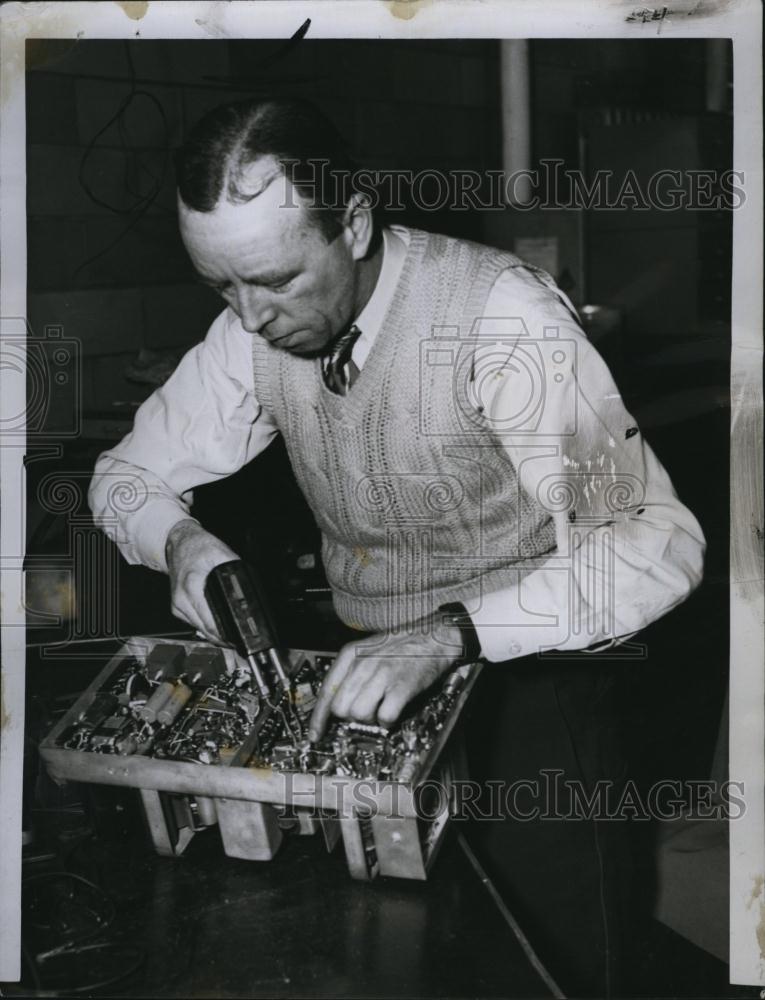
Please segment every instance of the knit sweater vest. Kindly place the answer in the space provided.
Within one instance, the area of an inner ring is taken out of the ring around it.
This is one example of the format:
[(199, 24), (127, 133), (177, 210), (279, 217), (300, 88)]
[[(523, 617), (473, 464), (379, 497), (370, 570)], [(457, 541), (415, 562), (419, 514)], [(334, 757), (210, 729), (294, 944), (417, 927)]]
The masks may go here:
[(469, 600), (514, 584), (543, 561), (556, 545), (552, 516), (522, 489), (513, 464), (488, 425), (475, 410), (468, 416), (464, 403), (464, 352), (476, 343), (467, 339), (501, 270), (522, 264), (514, 255), (460, 240), (410, 229), (411, 240), (393, 299), (361, 372), (347, 396), (336, 396), (324, 386), (319, 359), (305, 359), (273, 347), (260, 337), (253, 337), (254, 393), (259, 402), (274, 419), (285, 440), (295, 476), (314, 513), (322, 535), (322, 556), (338, 616), (351, 627), (372, 631), (394, 631), (413, 626), (444, 603)]

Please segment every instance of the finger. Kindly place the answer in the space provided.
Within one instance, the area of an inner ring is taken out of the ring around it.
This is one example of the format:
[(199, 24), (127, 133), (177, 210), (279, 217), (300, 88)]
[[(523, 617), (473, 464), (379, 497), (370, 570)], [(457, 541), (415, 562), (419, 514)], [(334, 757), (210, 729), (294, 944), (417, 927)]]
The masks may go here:
[(203, 615), (200, 608), (196, 607), (197, 616), (201, 624), (202, 632), (203, 630), (209, 639), (219, 645), (226, 645), (222, 636), (221, 636), (215, 620), (209, 611)]
[(186, 599), (181, 598), (172, 602), (171, 609), (172, 615), (195, 629), (203, 629), (203, 625), (193, 608)]
[(207, 634), (216, 638), (216, 641), (220, 643), (222, 639), (215, 619), (202, 590), (190, 587), (187, 592), (187, 597), (199, 622), (201, 627)]
[(200, 639), (210, 644), (223, 648), (228, 648), (218, 636), (211, 635), (203, 630), (197, 629), (196, 634)]
[(377, 718), (380, 725), (388, 727), (397, 721), (408, 703), (416, 692), (407, 685), (400, 682), (387, 690), (377, 713)]
[[(338, 705), (336, 699), (333, 708), (334, 713), (340, 717), (361, 722), (375, 722), (377, 717), (377, 711), (386, 694), (386, 675), (378, 672), (369, 676), (366, 682), (352, 694)], [(345, 695), (346, 685), (342, 693)]]
[[(373, 661), (360, 661), (354, 658), (351, 671), (337, 692), (332, 705), (332, 713), (340, 718), (357, 718), (354, 707), (376, 681), (376, 675)], [(378, 678), (378, 700), (382, 697), (383, 691)]]
[(318, 741), (324, 732), (334, 698), (352, 667), (354, 660), (352, 651), (345, 647), (339, 654), (323, 681), (318, 694), (317, 701), (312, 713), (307, 736), (312, 743)]
[(189, 624), (205, 638), (220, 646), (221, 641), (211, 615), (204, 616), (200, 613), (200, 609), (191, 601), (186, 593), (182, 592), (174, 602), (172, 608), (173, 614)]

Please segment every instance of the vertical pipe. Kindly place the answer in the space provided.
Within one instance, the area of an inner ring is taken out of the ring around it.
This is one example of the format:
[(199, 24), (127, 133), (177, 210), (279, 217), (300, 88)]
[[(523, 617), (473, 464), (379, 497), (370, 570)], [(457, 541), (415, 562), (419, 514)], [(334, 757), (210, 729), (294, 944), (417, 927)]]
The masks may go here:
[(706, 55), (705, 104), (705, 109), (710, 112), (723, 112), (730, 111), (730, 90), (728, 76), (728, 59), (730, 40), (725, 38), (707, 39), (705, 43)]
[(532, 184), (528, 174), (518, 173), (531, 170), (531, 121), (529, 43), (522, 39), (511, 39), (500, 42), (501, 113), (503, 152), (503, 167), (506, 176), (505, 195), (508, 205), (527, 205), (532, 196)]

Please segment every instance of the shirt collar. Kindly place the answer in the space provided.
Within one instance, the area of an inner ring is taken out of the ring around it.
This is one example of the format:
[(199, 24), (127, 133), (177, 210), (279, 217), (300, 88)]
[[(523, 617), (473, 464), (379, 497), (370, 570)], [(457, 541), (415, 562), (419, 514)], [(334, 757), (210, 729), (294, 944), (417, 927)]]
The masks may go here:
[(405, 231), (398, 232), (399, 227), (382, 229), (383, 245), (383, 258), (380, 272), (374, 289), (370, 298), (355, 321), (361, 332), (353, 351), (353, 360), (360, 367), (364, 360), (381, 327), (399, 280), (406, 254)]

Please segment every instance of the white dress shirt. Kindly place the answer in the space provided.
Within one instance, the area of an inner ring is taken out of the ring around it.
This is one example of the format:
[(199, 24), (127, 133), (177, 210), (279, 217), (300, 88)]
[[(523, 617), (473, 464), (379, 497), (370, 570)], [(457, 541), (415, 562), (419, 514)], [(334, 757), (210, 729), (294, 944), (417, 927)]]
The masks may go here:
[[(681, 602), (701, 580), (705, 539), (695, 518), (676, 496), (668, 476), (627, 412), (607, 367), (578, 326), (573, 308), (563, 293), (530, 270), (517, 268), (502, 272), (490, 292), (474, 355), (477, 401), (500, 437), (526, 491), (553, 513), (558, 549), (545, 563), (512, 585), (467, 604), (486, 659), (497, 662), (549, 648), (575, 650), (627, 638)], [(89, 497), (95, 520), (118, 545), (127, 561), (167, 572), (164, 549), (169, 530), (188, 517), (194, 487), (229, 476), (260, 453), (279, 431), (254, 396), (250, 337), (229, 308), (214, 321), (204, 341), (189, 350), (169, 379), (137, 411), (133, 429), (117, 446), (99, 456)], [(355, 321), (361, 330), (351, 358), (361, 370), (383, 321), (405, 261), (408, 231), (401, 226), (385, 230), (381, 272), (369, 301)], [(530, 394), (528, 358), (543, 358), (543, 388), (532, 434), (518, 417), (519, 400)], [(508, 317), (520, 317), (543, 351), (530, 354), (525, 341), (506, 336)], [(551, 363), (551, 331), (564, 351), (565, 364)]]

